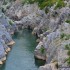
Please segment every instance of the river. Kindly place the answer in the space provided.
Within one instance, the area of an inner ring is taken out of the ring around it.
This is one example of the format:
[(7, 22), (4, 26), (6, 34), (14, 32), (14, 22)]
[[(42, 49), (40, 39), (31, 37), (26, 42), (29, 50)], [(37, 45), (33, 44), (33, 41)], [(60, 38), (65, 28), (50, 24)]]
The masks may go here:
[(14, 41), (16, 42), (14, 46), (12, 46), (12, 49), (10, 53), (8, 54), (7, 59), (5, 63), (5, 64), (0, 66), (0, 70), (38, 70), (38, 67), (41, 63), (42, 65), (42, 62), (38, 60), (35, 60), (34, 55), (34, 50), (37, 44), (36, 41), (36, 37), (31, 34), (31, 31), (30, 31), (26, 29), (22, 30), (24, 31), (21, 31), (17, 34), (13, 36)]

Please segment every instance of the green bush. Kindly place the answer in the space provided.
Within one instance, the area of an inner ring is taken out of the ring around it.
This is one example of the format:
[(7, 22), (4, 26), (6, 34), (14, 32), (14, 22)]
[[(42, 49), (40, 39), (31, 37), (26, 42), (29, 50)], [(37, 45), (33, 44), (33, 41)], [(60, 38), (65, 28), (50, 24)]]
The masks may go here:
[(66, 44), (65, 47), (66, 50), (70, 50), (70, 45), (68, 44)]
[(11, 21), (10, 19), (9, 24), (12, 25), (13, 23), (12, 19)]
[(40, 8), (41, 9), (45, 8), (47, 6), (51, 7), (53, 4), (57, 2), (57, 0), (22, 0), (22, 4), (27, 3), (31, 4), (36, 2), (36, 4), (37, 2)]
[(42, 9), (46, 7), (46, 6), (49, 7), (53, 6), (57, 1), (57, 4), (55, 8), (60, 8), (65, 6), (65, 4), (63, 0), (21, 0), (21, 2), (24, 6), (25, 3), (30, 4), (32, 4), (36, 2), (36, 4), (37, 2), (41, 10)]
[(67, 35), (63, 33), (60, 35), (60, 39), (62, 39)]
[(70, 44), (66, 44), (65, 47), (66, 50), (68, 50), (67, 54), (69, 57), (65, 59), (65, 63), (66, 61), (67, 63), (70, 67)]
[(57, 6), (56, 4), (55, 9), (64, 7), (66, 4), (65, 5), (64, 0), (58, 0), (57, 2)]
[(45, 32), (48, 30), (47, 27), (42, 30)]
[(66, 34), (63, 33), (60, 35), (60, 39), (69, 40), (70, 38), (70, 34)]
[(32, 4), (36, 1), (34, 0), (21, 0), (21, 2), (24, 6), (25, 3), (30, 4)]
[(42, 1), (39, 0), (38, 3), (38, 4), (41, 10), (42, 9), (46, 7), (46, 6), (49, 7), (53, 6), (57, 1), (58, 0), (40, 0)]
[(70, 50), (68, 50), (67, 55), (70, 56)]
[(69, 40), (70, 39), (70, 35), (66, 35), (65, 40)]
[(45, 52), (45, 48), (43, 46), (40, 48), (40, 51), (43, 55)]
[(70, 9), (70, 4), (69, 7)]
[(65, 58), (67, 59), (65, 60), (70, 67), (70, 57), (67, 57), (69, 58)]
[(66, 22), (70, 24), (70, 20), (66, 20)]

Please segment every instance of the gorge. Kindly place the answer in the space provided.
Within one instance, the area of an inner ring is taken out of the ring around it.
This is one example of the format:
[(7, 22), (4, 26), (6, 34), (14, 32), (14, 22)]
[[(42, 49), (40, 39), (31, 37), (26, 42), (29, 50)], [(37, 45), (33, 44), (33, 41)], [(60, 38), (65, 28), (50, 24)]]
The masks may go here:
[[(18, 70), (52, 70), (70, 70), (70, 0), (15, 0), (9, 1), (11, 0), (6, 0), (2, 1), (2, 0), (0, 2), (0, 61), (1, 67), (0, 69), (7, 70), (5, 69), (10, 70), (10, 67), (13, 70), (17, 69)], [(3, 63), (3, 67), (2, 65)]]

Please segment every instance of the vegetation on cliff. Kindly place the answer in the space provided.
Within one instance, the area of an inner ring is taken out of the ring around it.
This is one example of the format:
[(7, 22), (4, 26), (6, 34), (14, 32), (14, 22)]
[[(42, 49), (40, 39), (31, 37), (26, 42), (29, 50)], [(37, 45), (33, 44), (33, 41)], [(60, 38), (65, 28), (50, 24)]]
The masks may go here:
[[(22, 4), (24, 4), (24, 3), (29, 3), (31, 4), (37, 2), (41, 10), (42, 9), (45, 8), (47, 6), (47, 7), (50, 7), (53, 6), (54, 4), (56, 4), (56, 6), (55, 9), (60, 8), (65, 6), (64, 0), (22, 0)], [(57, 4), (56, 4), (57, 3)]]

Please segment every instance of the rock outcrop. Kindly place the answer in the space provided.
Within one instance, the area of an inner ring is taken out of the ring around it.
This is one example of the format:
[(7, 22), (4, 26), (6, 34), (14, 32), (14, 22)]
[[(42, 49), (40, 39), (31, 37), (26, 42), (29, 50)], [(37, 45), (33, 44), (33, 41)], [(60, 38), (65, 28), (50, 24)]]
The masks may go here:
[[(11, 46), (15, 43), (12, 38), (11, 35), (11, 31), (12, 33), (11, 28), (13, 26), (10, 26), (9, 22), (6, 18), (5, 15), (0, 13), (0, 64), (4, 64), (3, 63), (6, 59), (7, 52), (8, 53), (11, 49), (11, 47), (9, 46)], [(13, 31), (14, 33), (14, 30)]]

